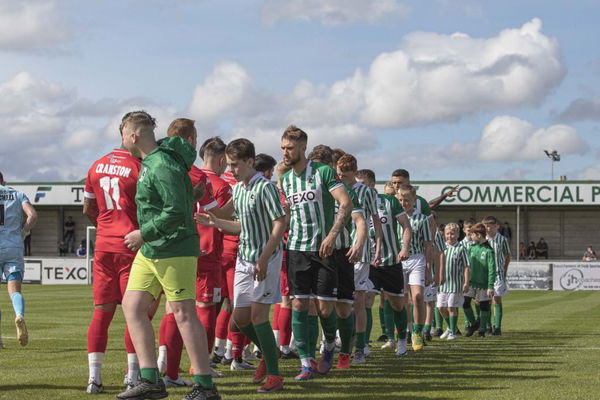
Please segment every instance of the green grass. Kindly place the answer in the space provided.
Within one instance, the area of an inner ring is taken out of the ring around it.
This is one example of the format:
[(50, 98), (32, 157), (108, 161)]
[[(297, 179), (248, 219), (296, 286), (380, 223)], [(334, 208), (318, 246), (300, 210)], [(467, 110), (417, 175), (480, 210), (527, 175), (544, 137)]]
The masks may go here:
[[(397, 359), (392, 352), (383, 352), (375, 342), (368, 364), (345, 371), (333, 371), (327, 376), (301, 383), (292, 381), (299, 364), (294, 360), (282, 362), (282, 371), (286, 379), (286, 390), (280, 394), (267, 396), (255, 394), (256, 386), (250, 383), (251, 373), (225, 371), (226, 377), (216, 381), (224, 399), (461, 399), (597, 399), (600, 383), (600, 292), (534, 292), (514, 291), (506, 298), (502, 337), (472, 338), (461, 337), (452, 343), (436, 339), (420, 353), (410, 352), (408, 357)], [(0, 306), (3, 311), (2, 330), (6, 348), (0, 351), (0, 399), (82, 399), (90, 396), (84, 393), (87, 377), (86, 332), (92, 312), (91, 288), (84, 286), (47, 286), (25, 285), (26, 318), (30, 334), (30, 344), (22, 349), (15, 339), (12, 307), (7, 295), (1, 296)], [(103, 377), (106, 393), (93, 397), (99, 399), (110, 399), (121, 390), (126, 359), (123, 348), (123, 317), (119, 310), (111, 326), (109, 345), (104, 364)], [(184, 396), (185, 389), (170, 389), (170, 399), (178, 399)], [(377, 338), (380, 333), (377, 312), (373, 312), (375, 321), (373, 337)], [(189, 365), (185, 356), (181, 366), (186, 370)], [(155, 326), (162, 315), (159, 311)]]

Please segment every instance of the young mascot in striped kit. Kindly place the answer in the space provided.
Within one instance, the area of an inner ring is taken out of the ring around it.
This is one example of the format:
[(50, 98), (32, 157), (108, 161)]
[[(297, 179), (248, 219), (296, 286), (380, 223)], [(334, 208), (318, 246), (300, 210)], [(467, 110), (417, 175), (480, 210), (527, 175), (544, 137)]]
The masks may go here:
[(218, 219), (209, 214), (197, 214), (196, 218), (198, 222), (206, 226), (211, 226), (229, 234), (240, 235), (234, 282), (234, 308), (232, 317), (240, 330), (260, 348), (263, 356), (253, 378), (253, 383), (259, 383), (267, 376), (266, 382), (258, 391), (262, 393), (283, 390), (283, 379), (279, 373), (277, 346), (269, 321), (270, 306), (281, 301), (280, 284), (280, 271), (282, 263), (283, 235), (286, 229), (286, 215), (281, 203), (278, 188), (253, 167), (255, 155), (254, 145), (248, 139), (237, 139), (228, 144), (225, 150), (228, 168), (238, 182), (233, 189), (234, 206), (238, 221)]

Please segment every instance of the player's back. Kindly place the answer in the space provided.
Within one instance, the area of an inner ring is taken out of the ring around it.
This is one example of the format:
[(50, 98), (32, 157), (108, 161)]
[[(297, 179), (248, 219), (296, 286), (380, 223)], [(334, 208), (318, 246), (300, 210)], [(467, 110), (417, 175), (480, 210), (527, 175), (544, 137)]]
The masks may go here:
[(131, 253), (123, 243), (124, 236), (134, 230), (138, 229), (137, 214), (137, 209), (135, 201), (136, 187), (141, 164), (140, 160), (130, 155), (128, 151), (120, 149), (116, 149), (95, 162), (88, 172), (85, 189), (85, 196), (96, 200), (99, 212), (97, 220), (97, 228), (95, 250), (113, 253)]
[(24, 214), (22, 208), (22, 202), (28, 202), (27, 198), (23, 193), (12, 188), (0, 185), (0, 248), (23, 248), (23, 243), (21, 237), (21, 230), (23, 223)]

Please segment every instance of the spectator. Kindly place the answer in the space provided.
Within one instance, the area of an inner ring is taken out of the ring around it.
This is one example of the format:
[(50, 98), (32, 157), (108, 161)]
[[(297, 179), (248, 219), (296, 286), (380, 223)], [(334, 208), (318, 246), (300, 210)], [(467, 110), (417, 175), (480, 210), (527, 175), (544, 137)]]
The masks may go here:
[(503, 226), (501, 226), (499, 230), (500, 234), (507, 238), (509, 242), (512, 240), (512, 231), (508, 223), (509, 222), (505, 222)]
[(66, 256), (67, 250), (68, 252), (68, 247), (66, 243), (64, 241), (60, 241), (58, 244), (59, 256)]
[(544, 240), (544, 238), (540, 238), (538, 242), (535, 247), (536, 259), (539, 257), (544, 256), (546, 260), (547, 258), (548, 260), (548, 245)]
[(31, 256), (31, 231), (29, 231), (24, 234), (26, 235), (23, 240), (24, 246), (24, 256)]
[(534, 242), (532, 240), (527, 248), (527, 258), (531, 260), (532, 259), (536, 258), (536, 247)]
[(525, 259), (526, 257), (526, 250), (524, 242), (520, 242), (519, 245), (519, 258), (521, 259)]
[(84, 245), (82, 244), (80, 244), (76, 252), (77, 256), (81, 258), (84, 258), (86, 255), (86, 249)]
[(75, 223), (70, 215), (68, 216), (64, 224), (63, 236), (63, 240), (67, 244), (69, 254), (74, 252), (75, 234)]
[(582, 258), (583, 261), (595, 261), (597, 260), (597, 256), (594, 250), (593, 250), (592, 246), (589, 246), (584, 254)]

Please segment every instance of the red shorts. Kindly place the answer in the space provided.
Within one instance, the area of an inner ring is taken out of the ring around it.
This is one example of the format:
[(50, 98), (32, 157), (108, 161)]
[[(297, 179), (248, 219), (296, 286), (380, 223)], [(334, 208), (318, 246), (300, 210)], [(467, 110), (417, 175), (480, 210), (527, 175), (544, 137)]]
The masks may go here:
[(283, 254), (283, 259), (280, 274), (281, 295), (284, 296), (288, 296), (289, 294), (288, 278), (287, 271), (287, 253), (284, 249)]
[(95, 251), (93, 263), (93, 297), (95, 305), (111, 303), (115, 302), (120, 304), (126, 289), (131, 267), (136, 254), (118, 253), (112, 253)]
[(233, 294), (233, 286), (235, 273), (235, 269), (237, 257), (237, 253), (229, 252), (224, 252), (222, 255), (221, 282), (221, 298), (228, 298), (232, 300)]
[(206, 303), (219, 303), (221, 300), (221, 268), (220, 264), (210, 264), (203, 261), (201, 268), (199, 259), (196, 282), (196, 301)]

